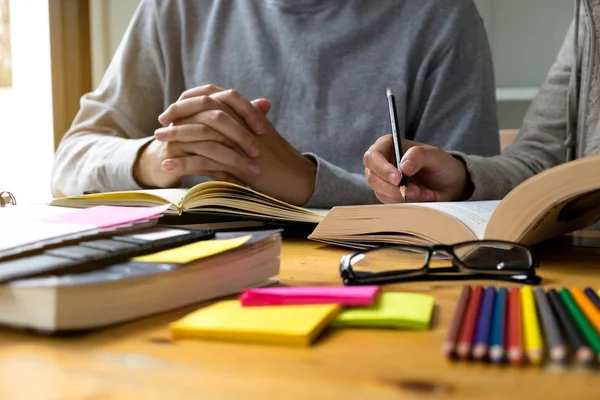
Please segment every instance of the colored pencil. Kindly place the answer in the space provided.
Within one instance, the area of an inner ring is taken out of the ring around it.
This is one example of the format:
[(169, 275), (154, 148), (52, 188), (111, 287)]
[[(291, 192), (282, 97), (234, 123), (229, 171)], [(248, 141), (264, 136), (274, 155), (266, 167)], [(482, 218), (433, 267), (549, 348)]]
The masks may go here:
[(577, 288), (572, 288), (571, 293), (576, 303), (580, 309), (585, 315), (587, 319), (595, 329), (596, 333), (600, 332), (600, 311), (594, 304), (585, 294), (581, 289)]
[(599, 310), (600, 310), (600, 298), (591, 288), (587, 287), (584, 291), (588, 297)]
[(455, 354), (459, 333), (464, 320), (465, 312), (472, 292), (471, 285), (464, 285), (455, 308), (454, 315), (452, 320), (444, 343), (443, 344), (442, 350), (446, 357), (450, 357)]
[(525, 347), (525, 350), (528, 358), (531, 363), (536, 365), (541, 364), (543, 352), (543, 341), (539, 325), (534, 297), (532, 288), (529, 286), (523, 286), (520, 291), (520, 295), (523, 327)]
[(535, 289), (535, 296), (537, 305), (540, 313), (540, 317), (546, 342), (547, 342), (549, 350), (549, 357), (552, 361), (561, 363), (566, 360), (566, 349), (561, 332), (560, 332), (558, 323), (553, 313), (550, 303), (546, 294), (542, 288), (540, 287)]
[(487, 354), (490, 334), (491, 320), (495, 298), (496, 292), (495, 288), (492, 286), (488, 286), (484, 292), (476, 328), (475, 339), (473, 343), (473, 358), (479, 360), (483, 359)]
[(502, 362), (504, 358), (505, 346), (506, 306), (507, 290), (501, 286), (498, 290), (494, 304), (494, 308), (492, 320), (489, 355), (492, 362), (497, 363)]
[(593, 358), (593, 353), (569, 312), (563, 303), (558, 293), (555, 289), (550, 289), (547, 294), (556, 316), (569, 342), (575, 353), (576, 359), (581, 363), (589, 364)]
[(473, 290), (467, 308), (464, 321), (462, 325), (456, 350), (458, 357), (465, 359), (469, 357), (471, 350), (476, 324), (478, 317), (479, 311), (483, 290), (482, 285), (476, 285)]
[(600, 357), (600, 337), (591, 324), (587, 319), (585, 315), (577, 305), (571, 293), (568, 289), (564, 288), (559, 293), (564, 303), (584, 336), (596, 355)]
[(507, 334), (507, 356), (510, 362), (514, 364), (521, 364), (523, 356), (521, 322), (520, 303), (519, 295), (520, 293), (518, 288), (514, 287), (509, 290), (508, 303)]

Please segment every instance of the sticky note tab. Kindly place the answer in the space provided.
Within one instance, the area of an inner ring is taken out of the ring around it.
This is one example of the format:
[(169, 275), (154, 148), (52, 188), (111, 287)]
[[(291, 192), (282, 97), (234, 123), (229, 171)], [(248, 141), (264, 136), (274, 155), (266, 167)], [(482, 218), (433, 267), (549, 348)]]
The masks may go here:
[(251, 234), (238, 238), (218, 240), (205, 240), (163, 251), (142, 256), (132, 258), (132, 261), (163, 263), (173, 263), (184, 264), (224, 252), (239, 247), (248, 241), (251, 237)]
[(303, 345), (310, 345), (317, 337), (339, 313), (341, 306), (333, 304), (250, 307), (243, 307), (238, 300), (229, 300), (220, 302), (196, 311), (171, 324), (170, 329), (173, 338), (191, 338), (261, 342), (276, 344)]
[(411, 293), (387, 292), (381, 294), (373, 306), (369, 307), (352, 308), (342, 311), (332, 323), (331, 327), (363, 327), (386, 328), (426, 329), (429, 327), (434, 307), (434, 297), (427, 295)]
[(287, 305), (296, 304), (338, 304), (348, 306), (371, 306), (374, 302), (377, 294), (379, 291), (379, 286), (334, 286), (330, 287), (282, 287), (251, 289), (246, 291), (241, 295), (240, 300), (243, 306)]
[(160, 215), (168, 209), (170, 205), (162, 205), (154, 207), (132, 207), (110, 206), (98, 206), (82, 209), (67, 213), (60, 214), (45, 218), (44, 221), (66, 224), (89, 225), (98, 228), (106, 228), (115, 226), (144, 220), (156, 217)]

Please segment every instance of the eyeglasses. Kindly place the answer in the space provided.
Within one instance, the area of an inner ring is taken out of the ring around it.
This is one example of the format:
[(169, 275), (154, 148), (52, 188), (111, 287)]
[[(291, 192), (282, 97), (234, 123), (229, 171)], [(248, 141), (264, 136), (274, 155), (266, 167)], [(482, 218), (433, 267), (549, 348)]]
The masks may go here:
[[(539, 263), (532, 249), (527, 246), (506, 241), (482, 240), (457, 243), (452, 245), (419, 246), (413, 245), (391, 245), (353, 253), (343, 256), (340, 262), (340, 274), (344, 285), (382, 284), (403, 281), (456, 280), (471, 279), (491, 279), (538, 285), (542, 278), (536, 275), (535, 270)], [(447, 263), (448, 256), (453, 266), (440, 266)]]

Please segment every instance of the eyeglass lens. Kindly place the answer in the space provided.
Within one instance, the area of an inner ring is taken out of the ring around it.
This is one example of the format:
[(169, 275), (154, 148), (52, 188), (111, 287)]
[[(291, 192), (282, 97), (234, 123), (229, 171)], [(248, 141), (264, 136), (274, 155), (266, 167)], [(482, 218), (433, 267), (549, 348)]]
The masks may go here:
[[(464, 267), (475, 272), (502, 274), (520, 274), (530, 270), (532, 263), (531, 256), (528, 250), (522, 246), (500, 242), (473, 242), (455, 246), (453, 250), (456, 256)], [(426, 265), (427, 257), (427, 250), (416, 247), (391, 246), (357, 254), (349, 261), (353, 271), (376, 273), (390, 271), (398, 271), (405, 272), (422, 270)], [(436, 252), (431, 259), (429, 266), (433, 273), (436, 267), (447, 267), (450, 263), (444, 252)]]
[(384, 247), (382, 248), (355, 255), (350, 261), (352, 269), (357, 272), (367, 272), (374, 273), (390, 271), (412, 271), (424, 268), (427, 256), (427, 250), (416, 248), (405, 249), (398, 247)]
[(532, 262), (531, 255), (527, 249), (519, 245), (501, 242), (474, 242), (474, 243), (459, 245), (454, 248), (454, 253), (466, 268), (480, 272), (513, 274), (526, 272), (531, 269)]

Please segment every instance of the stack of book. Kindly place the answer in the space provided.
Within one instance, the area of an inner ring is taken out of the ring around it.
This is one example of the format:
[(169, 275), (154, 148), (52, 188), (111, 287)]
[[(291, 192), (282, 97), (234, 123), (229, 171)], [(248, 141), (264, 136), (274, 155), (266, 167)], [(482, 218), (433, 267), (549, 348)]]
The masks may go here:
[(280, 230), (218, 233), (208, 231), (157, 226), (158, 220), (169, 206), (138, 207), (97, 206), (82, 210), (45, 206), (28, 206), (20, 205), (0, 213), (2, 232), (0, 239), (0, 324), (45, 332), (84, 330), (102, 327), (216, 298), (234, 294), (245, 288), (269, 284), (278, 273), (281, 239)]
[(85, 272), (59, 275), (48, 274), (44, 276), (15, 280), (0, 286), (0, 324), (46, 332), (84, 330), (103, 327), (213, 299), (238, 293), (245, 288), (267, 285), (279, 273), (281, 241), (280, 233), (273, 230), (249, 233), (217, 233), (215, 237), (171, 249), (134, 258), (124, 262)]

